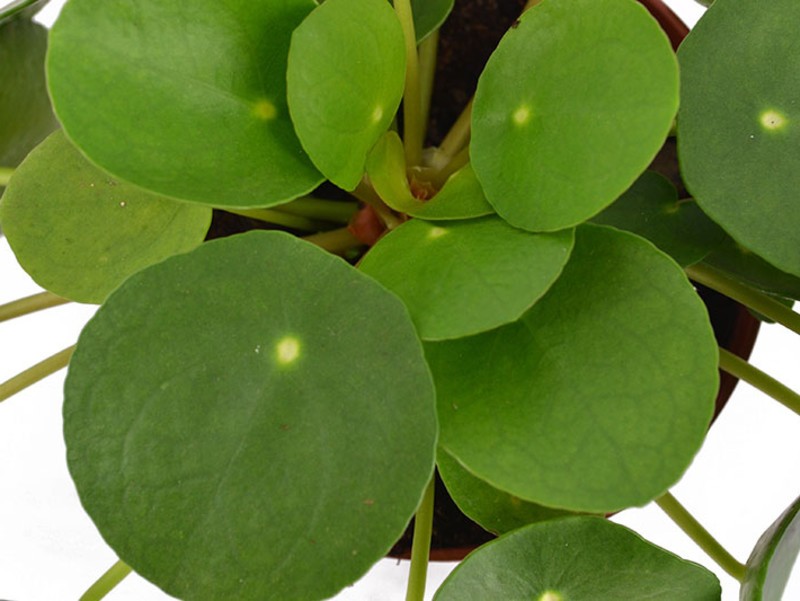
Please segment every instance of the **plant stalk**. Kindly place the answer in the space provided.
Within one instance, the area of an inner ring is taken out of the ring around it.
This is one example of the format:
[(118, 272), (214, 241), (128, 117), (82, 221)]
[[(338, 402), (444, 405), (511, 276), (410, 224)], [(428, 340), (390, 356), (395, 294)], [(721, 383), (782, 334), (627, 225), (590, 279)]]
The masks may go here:
[(41, 310), (61, 305), (70, 302), (69, 300), (58, 296), (50, 292), (46, 291), (0, 305), (0, 322), (8, 320)]
[(405, 86), (403, 102), (404, 130), (404, 146), (407, 166), (411, 167), (421, 165), (423, 138), (422, 134), (424, 126), (422, 119), (422, 98), (415, 30), (410, 0), (394, 0), (394, 7), (404, 33), (406, 57), (406, 67)]
[(377, 215), (386, 226), (390, 230), (400, 225), (402, 222), (382, 200), (375, 191), (367, 180), (365, 175), (365, 178), (361, 180), (356, 188), (352, 193), (356, 198), (365, 204), (371, 206)]
[(412, 546), (410, 571), (406, 596), (406, 601), (423, 601), (424, 597), (427, 575), (427, 569), (429, 560), (434, 509), (434, 485), (435, 479), (432, 477), (425, 491), (421, 504), (416, 513)]
[(677, 525), (714, 561), (727, 573), (739, 582), (743, 582), (745, 575), (746, 567), (735, 559), (674, 497), (669, 492), (654, 500), (657, 504), (673, 522)]
[(325, 250), (332, 253), (341, 255), (353, 248), (364, 245), (361, 241), (353, 235), (347, 227), (346, 227), (302, 237), (303, 239), (316, 245)]
[(119, 559), (115, 564), (104, 573), (80, 598), (79, 601), (97, 601), (102, 599), (122, 581), (133, 570)]
[(15, 394), (34, 384), (68, 365), (70, 359), (75, 349), (75, 344), (53, 355), (0, 384), (0, 402), (4, 401)]
[(445, 164), (468, 145), (470, 134), (471, 120), (473, 103), (474, 97), (470, 100), (445, 136), (439, 147), (440, 154), (443, 155)]
[(774, 399), (800, 416), (800, 395), (780, 382), (739, 357), (723, 348), (719, 348), (720, 356), (719, 364), (721, 369), (751, 385)]
[(729, 277), (719, 270), (710, 266), (701, 264), (696, 264), (684, 268), (690, 278), (739, 302), (753, 310), (786, 327), (796, 333), (800, 335), (800, 315), (773, 299)]
[[(0, 167), (0, 187), (4, 187), (7, 186), (14, 172), (14, 168)], [(0, 13), (0, 19), (4, 16)]]
[(435, 77), (437, 56), (438, 52), (439, 32), (440, 31), (436, 30), (424, 39), (419, 46), (419, 63), (421, 94), (421, 130), (420, 134), (423, 146), (428, 125), (431, 101), (432, 97)]
[(302, 197), (285, 204), (272, 207), (272, 210), (308, 218), (333, 222), (338, 223), (348, 223), (350, 219), (358, 209), (358, 204), (354, 202), (330, 200), (308, 197)]
[(223, 208), (227, 212), (269, 223), (303, 231), (320, 231), (325, 229), (330, 226), (320, 221), (272, 209), (239, 209)]

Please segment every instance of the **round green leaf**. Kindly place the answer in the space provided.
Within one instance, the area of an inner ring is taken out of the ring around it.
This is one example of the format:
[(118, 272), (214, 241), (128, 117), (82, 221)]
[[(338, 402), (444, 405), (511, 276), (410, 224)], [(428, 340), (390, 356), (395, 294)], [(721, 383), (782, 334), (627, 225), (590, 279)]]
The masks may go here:
[(644, 504), (662, 493), (678, 479), (700, 447), (711, 417), (717, 388), (717, 347), (705, 308), (682, 271), (671, 259), (637, 236), (601, 226), (585, 225), (578, 229), (575, 247), (565, 270), (547, 294), (517, 322), (471, 338), (427, 344), (426, 352), (436, 383), (441, 432), (440, 444), (478, 477), (518, 497), (552, 507), (601, 513)]
[(678, 67), (668, 39), (644, 7), (633, 0), (549, 0), (523, 14), (518, 25), (506, 34), (490, 59), (478, 83), (473, 112), (470, 157), (488, 199), (500, 215), (514, 225), (535, 231), (551, 231), (579, 224), (601, 210), (627, 189), (652, 160), (669, 132), (678, 104)]
[(418, 43), (420, 42), (441, 26), (453, 8), (454, 0), (411, 0), (410, 4), (412, 9), (415, 31), (415, 36)]
[(746, 575), (741, 587), (740, 601), (781, 601), (800, 549), (800, 499), (797, 499), (762, 535), (753, 550), (747, 562)]
[(485, 331), (516, 320), (542, 296), (557, 279), (568, 259), (573, 245), (573, 231), (537, 234), (513, 228), (496, 216), (472, 220), (430, 223), (417, 219), (406, 222), (379, 240), (361, 261), (358, 267), (398, 295), (406, 304), (423, 340), (438, 340), (461, 337)]
[(460, 464), (455, 458), (440, 447), (437, 456), (438, 471), (451, 497), (463, 513), (487, 530), (496, 534), (501, 534), (535, 522), (543, 521), (567, 515), (565, 511), (545, 507), (528, 502), (496, 488), (473, 475)]
[(69, 467), (82, 502), (101, 533), (123, 561), (171, 595), (184, 599), (282, 600), (327, 598), (359, 577), (393, 545), (411, 517), (433, 472), (437, 432), (433, 384), (407, 311), (393, 295), (339, 259), (285, 233), (259, 231), (209, 242), (188, 254), (176, 256), (136, 274), (111, 295), (83, 331), (65, 385), (64, 415)]
[(724, 272), (731, 277), (757, 289), (776, 295), (791, 299), (800, 300), (800, 278), (782, 271), (768, 263), (755, 254), (736, 243), (733, 239), (726, 237), (723, 243), (706, 256), (703, 262)]
[(725, 237), (724, 232), (700, 210), (696, 203), (689, 200), (679, 201), (676, 188), (665, 178), (659, 174), (648, 171), (643, 174), (629, 190), (601, 213), (591, 220), (596, 223), (609, 225), (635, 233), (649, 240), (683, 266), (691, 265), (701, 260), (714, 248), (721, 244)]
[(420, 205), (413, 205), (409, 214), (418, 217), (430, 220), (449, 219), (468, 219), (493, 214), (494, 210), (486, 199), (480, 184), (470, 163), (468, 164), (449, 177), (442, 188), (430, 199)]
[(61, 131), (57, 131), (36, 148), (16, 171), (0, 203), (0, 221), (19, 263), (39, 285), (61, 296), (81, 302), (101, 303), (109, 293), (130, 275), (169, 256), (190, 250), (202, 243), (211, 221), (211, 209), (161, 197), (114, 179), (91, 164), (70, 144)]
[(720, 583), (714, 575), (701, 566), (691, 563), (645, 541), (632, 531), (600, 518), (576, 517), (537, 524), (520, 529), (487, 544), (469, 556), (448, 577), (434, 596), (434, 601), (461, 601), (467, 599), (502, 599), (508, 601), (610, 601), (631, 600), (666, 601), (719, 601), (721, 594)]
[(0, 167), (16, 167), (37, 144), (59, 126), (53, 115), (46, 89), (44, 63), (47, 46), (47, 29), (27, 19), (14, 19), (0, 26), (0, 79), (2, 90), (0, 94), (0, 146)]
[(681, 79), (681, 109), (678, 121), (679, 156), (686, 185), (706, 213), (723, 227), (736, 241), (785, 272), (800, 276), (800, 213), (797, 209), (797, 191), (800, 186), (800, 110), (796, 100), (800, 91), (800, 57), (796, 34), (800, 13), (800, 4), (792, 0), (774, 0), (768, 7), (756, 2), (716, 1), (680, 47)]
[(344, 189), (351, 190), (357, 186), (364, 172), (367, 154), (391, 123), (403, 94), (405, 75), (405, 52), (402, 28), (390, 5), (384, 0), (327, 0), (312, 12), (294, 32), (288, 59), (287, 82), (287, 95), (291, 116), (299, 139), (316, 166), (327, 178)]
[(69, 137), (90, 159), (118, 177), (162, 194), (218, 206), (250, 207), (275, 205), (305, 193), (323, 181), (297, 141), (286, 105), (286, 60), (292, 31), (315, 6), (314, 0), (251, 0), (171, 2), (156, 0), (69, 0), (51, 32), (48, 60), (48, 81), (56, 112)]

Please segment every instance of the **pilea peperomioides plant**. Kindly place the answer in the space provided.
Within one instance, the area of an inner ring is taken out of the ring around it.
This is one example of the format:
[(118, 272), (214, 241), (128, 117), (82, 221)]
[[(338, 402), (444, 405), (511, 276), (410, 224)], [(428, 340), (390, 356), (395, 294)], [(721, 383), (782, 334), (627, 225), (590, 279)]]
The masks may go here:
[[(326, 599), (353, 582), (388, 551), (417, 514), (408, 601), (423, 599), (431, 525), (435, 466), (456, 503), (472, 519), (500, 537), (472, 553), (441, 586), (434, 599), (719, 600), (720, 584), (712, 573), (652, 545), (602, 516), (654, 500), (742, 585), (741, 600), (779, 600), (800, 544), (798, 506), (790, 507), (761, 538), (746, 566), (731, 558), (668, 492), (692, 461), (710, 427), (721, 369), (751, 382), (800, 413), (800, 397), (717, 344), (707, 311), (687, 276), (800, 333), (800, 317), (789, 308), (800, 293), (800, 108), (797, 104), (800, 8), (795, 0), (716, 0), (676, 54), (656, 20), (636, 0), (531, 0), (494, 50), (463, 113), (436, 146), (425, 146), (439, 28), (452, 9), (453, 0), (237, 0), (170, 3), (157, 0), (69, 0), (49, 35), (29, 19), (41, 2), (19, 0), (0, 10), (0, 185), (0, 225), (20, 264), (47, 291), (0, 307), (0, 321), (67, 301), (101, 304), (76, 345), (0, 385), (0, 401), (69, 363), (63, 411), (69, 470), (87, 513), (120, 559), (82, 598), (99, 599), (132, 569), (181, 600)], [(647, 167), (676, 136), (685, 191)], [(234, 214), (244, 232), (221, 237)]]

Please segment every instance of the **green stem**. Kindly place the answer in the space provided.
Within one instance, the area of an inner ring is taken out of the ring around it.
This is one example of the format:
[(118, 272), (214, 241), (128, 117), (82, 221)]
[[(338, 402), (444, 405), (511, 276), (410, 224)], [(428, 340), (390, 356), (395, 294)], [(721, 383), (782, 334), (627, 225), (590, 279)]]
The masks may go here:
[(668, 491), (661, 497), (655, 500), (657, 504), (675, 524), (679, 526), (699, 547), (727, 573), (741, 583), (745, 577), (746, 567), (735, 559)]
[(343, 254), (352, 249), (363, 245), (363, 243), (351, 233), (347, 227), (314, 234), (303, 237), (303, 239), (316, 245), (323, 249), (335, 254)]
[(340, 223), (347, 223), (353, 215), (358, 209), (358, 203), (354, 202), (330, 200), (307, 197), (302, 197), (288, 203), (276, 206), (272, 208), (273, 210), (298, 216)]
[(58, 296), (50, 292), (46, 291), (0, 305), (0, 322), (8, 320), (41, 310), (61, 305), (70, 302), (69, 300)]
[(3, 187), (7, 186), (15, 170), (12, 168), (0, 167), (0, 187)]
[(449, 177), (462, 168), (470, 161), (469, 152), (469, 147), (465, 147), (452, 158), (451, 158), (449, 162), (440, 169), (436, 171), (431, 179), (436, 186), (440, 188), (445, 184)]
[(122, 581), (133, 570), (119, 559), (115, 564), (104, 573), (80, 598), (79, 601), (97, 601), (102, 599)]
[[(472, 113), (473, 99), (470, 100), (446, 135), (438, 149), (445, 159), (445, 164), (468, 144), (470, 136), (471, 118)], [(435, 168), (440, 166), (433, 165)]]
[(38, 0), (16, 0), (3, 8), (0, 12), (0, 21), (2, 21), (21, 12), (35, 3)]
[(422, 129), (420, 133), (424, 146), (424, 139), (426, 133), (434, 84), (438, 49), (439, 31), (436, 30), (423, 40), (419, 46), (419, 65), (421, 89), (421, 124)]
[(800, 416), (800, 395), (780, 382), (760, 370), (741, 358), (725, 349), (719, 348), (720, 355), (719, 364), (721, 369), (746, 382), (774, 399), (796, 413)]
[(61, 369), (67, 366), (76, 346), (74, 345), (57, 353), (0, 384), (0, 402), (4, 401), (15, 394), (34, 384)]
[(715, 268), (702, 264), (696, 264), (684, 268), (690, 278), (735, 300), (776, 322), (780, 323), (794, 332), (800, 335), (800, 315), (770, 297), (734, 280)]
[(406, 601), (423, 601), (424, 597), (431, 542), (434, 507), (434, 485), (435, 479), (431, 478), (423, 496), (421, 503), (416, 513), (412, 546), (410, 570), (406, 596)]
[(406, 57), (406, 67), (405, 86), (403, 103), (404, 129), (404, 143), (406, 162), (409, 167), (418, 166), (421, 162), (423, 141), (422, 140), (423, 125), (422, 120), (422, 100), (415, 30), (410, 0), (395, 0), (394, 7), (404, 33)]
[(356, 198), (365, 204), (371, 206), (377, 215), (388, 229), (393, 229), (401, 224), (402, 220), (396, 216), (388, 206), (381, 199), (366, 179), (362, 179), (356, 188), (352, 193)]
[(323, 222), (292, 214), (272, 209), (239, 209), (223, 208), (227, 212), (269, 223), (286, 227), (293, 229), (308, 231), (318, 231), (326, 229), (329, 226)]

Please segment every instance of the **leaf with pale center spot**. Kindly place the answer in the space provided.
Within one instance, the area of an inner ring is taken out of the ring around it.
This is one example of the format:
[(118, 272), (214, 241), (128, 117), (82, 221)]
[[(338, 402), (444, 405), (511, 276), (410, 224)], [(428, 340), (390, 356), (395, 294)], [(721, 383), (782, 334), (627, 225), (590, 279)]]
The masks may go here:
[(177, 201), (156, 195), (115, 179), (88, 162), (70, 143), (61, 131), (57, 131), (35, 149), (15, 172), (0, 203), (0, 221), (20, 265), (41, 286), (63, 297), (85, 303), (100, 303), (123, 281), (132, 274), (169, 256), (191, 250), (202, 243), (210, 225), (212, 213), (210, 208)]
[(405, 308), (396, 297), (340, 259), (284, 233), (259, 231), (212, 241), (187, 254), (172, 257), (131, 277), (109, 297), (82, 332), (65, 384), (64, 423), (68, 465), (84, 507), (119, 558), (169, 594), (182, 599), (233, 599), (244, 601), (328, 598), (361, 576), (386, 553), (407, 526), (433, 473), (437, 432), (433, 386), (420, 344)]
[(623, 195), (591, 221), (595, 223), (609, 225), (635, 233), (649, 240), (672, 257), (682, 266), (690, 265), (701, 260), (714, 248), (720, 245), (725, 237), (724, 232), (700, 210), (696, 203), (690, 200), (679, 201), (676, 188), (665, 178), (656, 172), (647, 171)]
[(391, 124), (403, 93), (405, 74), (405, 55), (402, 27), (386, 0), (327, 0), (311, 13), (293, 33), (288, 61), (287, 82), (287, 95), (291, 116), (301, 143), (319, 170), (334, 183), (347, 190), (354, 189), (364, 173), (367, 154)]
[(312, 0), (195, 0), (190, 3), (149, 0), (69, 0), (51, 31), (47, 70), (55, 111), (68, 136), (90, 159), (117, 177), (159, 193), (215, 206), (247, 208), (276, 205), (311, 191), (323, 180), (302, 149), (293, 129), (286, 103), (286, 61), (292, 31), (317, 4)]
[(681, 108), (677, 124), (678, 144), (682, 174), (689, 190), (706, 213), (719, 224), (740, 244), (784, 272), (800, 276), (800, 213), (797, 209), (797, 192), (800, 187), (800, 108), (796, 100), (800, 91), (800, 45), (796, 34), (800, 15), (800, 5), (794, 0), (774, 0), (767, 6), (757, 2), (716, 2), (703, 16), (681, 46), (678, 55), (681, 66)]
[(426, 344), (426, 354), (436, 382), (441, 432), (440, 444), (473, 473), (490, 484), (523, 499), (552, 507), (601, 513), (644, 504), (670, 488), (688, 466), (703, 441), (712, 414), (718, 381), (718, 350), (704, 305), (678, 265), (649, 243), (632, 234), (600, 226), (586, 224), (577, 229), (575, 247), (564, 271), (545, 296), (516, 322), (473, 337)]
[(633, 0), (548, 0), (527, 11), (501, 41), (485, 67), (477, 86), (472, 117), (471, 161), (489, 202), (503, 218), (516, 226), (535, 231), (552, 231), (579, 224), (606, 207), (630, 186), (658, 152), (670, 129), (679, 103), (677, 62), (667, 37), (645, 8)]
[(521, 528), (485, 545), (467, 557), (448, 577), (434, 596), (434, 601), (490, 600), (527, 601), (611, 601), (634, 600), (663, 601), (719, 601), (721, 597), (720, 583), (713, 574), (701, 566), (684, 560), (644, 540), (628, 529), (603, 519), (592, 517), (577, 517), (556, 520)]
[(380, 239), (361, 261), (358, 267), (398, 295), (408, 307), (422, 340), (434, 340), (457, 338), (486, 331), (517, 319), (540, 298), (557, 279), (568, 259), (573, 245), (573, 231), (538, 234), (513, 228), (496, 216), (464, 221), (428, 222), (418, 219), (408, 221)]

